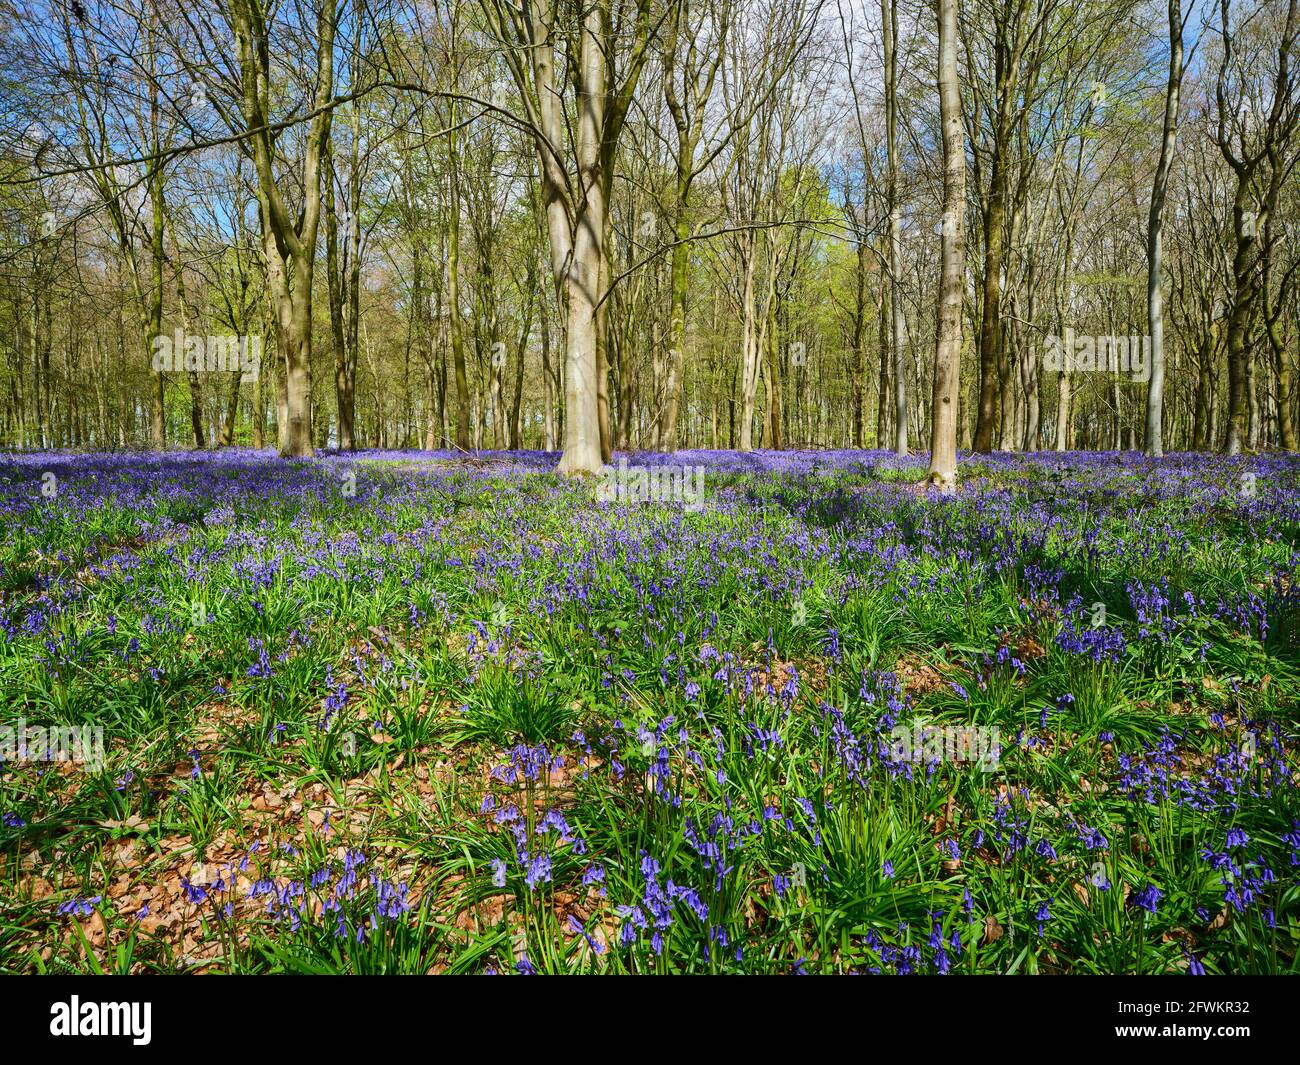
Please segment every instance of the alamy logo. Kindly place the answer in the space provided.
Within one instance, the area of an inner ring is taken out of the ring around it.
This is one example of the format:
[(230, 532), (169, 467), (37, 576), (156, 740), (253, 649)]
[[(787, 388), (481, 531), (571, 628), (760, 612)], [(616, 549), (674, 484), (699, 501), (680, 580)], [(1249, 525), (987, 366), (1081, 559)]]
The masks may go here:
[(1134, 336), (1094, 336), (1076, 335), (1072, 329), (1067, 329), (1064, 337), (1048, 336), (1043, 354), (1043, 366), (1048, 371), (1128, 373), (1136, 383), (1149, 381), (1151, 368), (1150, 361), (1151, 338)]
[(262, 336), (238, 336), (232, 335), (214, 336), (188, 335), (178, 327), (172, 336), (161, 334), (153, 339), (152, 367), (155, 371), (178, 372), (240, 372), (244, 381), (255, 381), (259, 378), (262, 356)]
[(910, 727), (900, 724), (891, 730), (891, 753), (895, 760), (920, 763), (943, 762), (974, 762), (985, 772), (993, 771), (999, 766), (1001, 749), (999, 728), (978, 726), (944, 727), (916, 723)]
[(104, 740), (102, 726), (43, 725), (29, 725), (24, 718), (19, 718), (16, 723), (0, 725), (0, 762), (69, 762), (85, 764), (99, 770), (104, 764)]
[(604, 502), (675, 502), (683, 504), (687, 511), (700, 511), (704, 498), (704, 466), (629, 466), (627, 459), (620, 459), (618, 467), (604, 466), (597, 489), (597, 500)]
[(78, 996), (72, 995), (69, 1002), (56, 1002), (51, 1005), (50, 1035), (58, 1037), (63, 1036), (81, 1037), (90, 1036), (130, 1036), (134, 1045), (145, 1046), (151, 1042), (151, 1003), (107, 1002), (81, 1002)]

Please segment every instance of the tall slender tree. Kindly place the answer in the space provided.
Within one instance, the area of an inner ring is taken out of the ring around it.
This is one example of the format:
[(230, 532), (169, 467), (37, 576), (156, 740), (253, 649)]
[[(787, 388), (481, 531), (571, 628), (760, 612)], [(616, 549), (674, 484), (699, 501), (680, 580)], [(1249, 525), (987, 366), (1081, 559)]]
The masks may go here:
[(938, 0), (938, 83), (943, 151), (943, 216), (941, 228), (941, 266), (932, 395), (929, 482), (944, 493), (954, 492), (957, 484), (957, 432), (962, 336), (962, 308), (965, 286), (965, 256), (966, 160), (962, 131), (960, 93), (957, 65), (957, 0)]
[(1157, 457), (1163, 456), (1163, 418), (1165, 365), (1162, 272), (1162, 250), (1164, 211), (1177, 137), (1182, 82), (1185, 69), (1183, 35), (1183, 17), (1180, 0), (1168, 0), (1168, 28), (1170, 53), (1160, 154), (1153, 182), (1147, 228), (1148, 281), (1147, 286), (1148, 322), (1151, 340), (1150, 375), (1147, 398), (1145, 450), (1147, 455)]

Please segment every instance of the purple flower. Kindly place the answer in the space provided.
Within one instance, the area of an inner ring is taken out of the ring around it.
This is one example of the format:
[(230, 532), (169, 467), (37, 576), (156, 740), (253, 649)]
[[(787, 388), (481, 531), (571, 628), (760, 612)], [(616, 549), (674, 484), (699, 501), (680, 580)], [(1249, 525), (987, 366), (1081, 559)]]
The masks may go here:
[(1139, 891), (1130, 896), (1129, 905), (1138, 907), (1152, 914), (1156, 914), (1159, 901), (1162, 896), (1162, 892), (1152, 884), (1148, 884)]
[(604, 945), (588, 934), (582, 924), (571, 914), (568, 918), (569, 927), (578, 934), (583, 937), (594, 954), (598, 955), (604, 953), (605, 949)]
[(550, 855), (540, 854), (528, 861), (525, 877), (525, 881), (530, 889), (535, 889), (539, 884), (549, 882), (552, 877), (552, 861)]
[(94, 907), (102, 901), (102, 895), (83, 899), (77, 898), (67, 901), (59, 905), (57, 912), (61, 915), (67, 915), (88, 916), (94, 912)]

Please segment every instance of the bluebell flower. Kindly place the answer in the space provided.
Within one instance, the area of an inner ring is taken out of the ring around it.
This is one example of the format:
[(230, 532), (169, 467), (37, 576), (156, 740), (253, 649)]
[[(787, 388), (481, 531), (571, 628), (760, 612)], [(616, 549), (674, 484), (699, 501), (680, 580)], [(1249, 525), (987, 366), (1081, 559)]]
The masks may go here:
[(88, 916), (94, 912), (94, 907), (102, 901), (102, 895), (89, 898), (76, 898), (60, 904), (57, 912), (61, 915), (67, 915)]
[(525, 876), (525, 881), (530, 889), (534, 889), (540, 884), (548, 882), (552, 879), (552, 861), (550, 856), (546, 854), (539, 854), (528, 861)]
[(1130, 896), (1129, 905), (1138, 907), (1152, 914), (1156, 914), (1159, 901), (1162, 896), (1162, 892), (1152, 884), (1148, 884), (1139, 891)]

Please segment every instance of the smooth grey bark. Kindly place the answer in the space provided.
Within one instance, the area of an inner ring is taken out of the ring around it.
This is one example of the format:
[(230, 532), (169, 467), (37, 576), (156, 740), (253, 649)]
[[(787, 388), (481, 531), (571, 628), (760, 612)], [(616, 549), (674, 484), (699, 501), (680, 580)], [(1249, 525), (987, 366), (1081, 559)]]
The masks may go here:
[(962, 340), (962, 309), (965, 271), (964, 234), (966, 163), (962, 131), (957, 63), (957, 0), (938, 0), (939, 42), (938, 81), (944, 164), (944, 207), (941, 248), (941, 268), (931, 418), (931, 460), (926, 480), (946, 494), (956, 491), (956, 440), (960, 386), (960, 359)]
[(1163, 456), (1163, 406), (1165, 370), (1162, 265), (1163, 214), (1176, 142), (1180, 103), (1181, 84), (1184, 72), (1183, 23), (1180, 0), (1168, 0), (1168, 24), (1170, 51), (1161, 151), (1152, 188), (1147, 234), (1148, 274), (1147, 296), (1149, 329), (1151, 338), (1150, 377), (1147, 396), (1145, 450), (1149, 457)]

